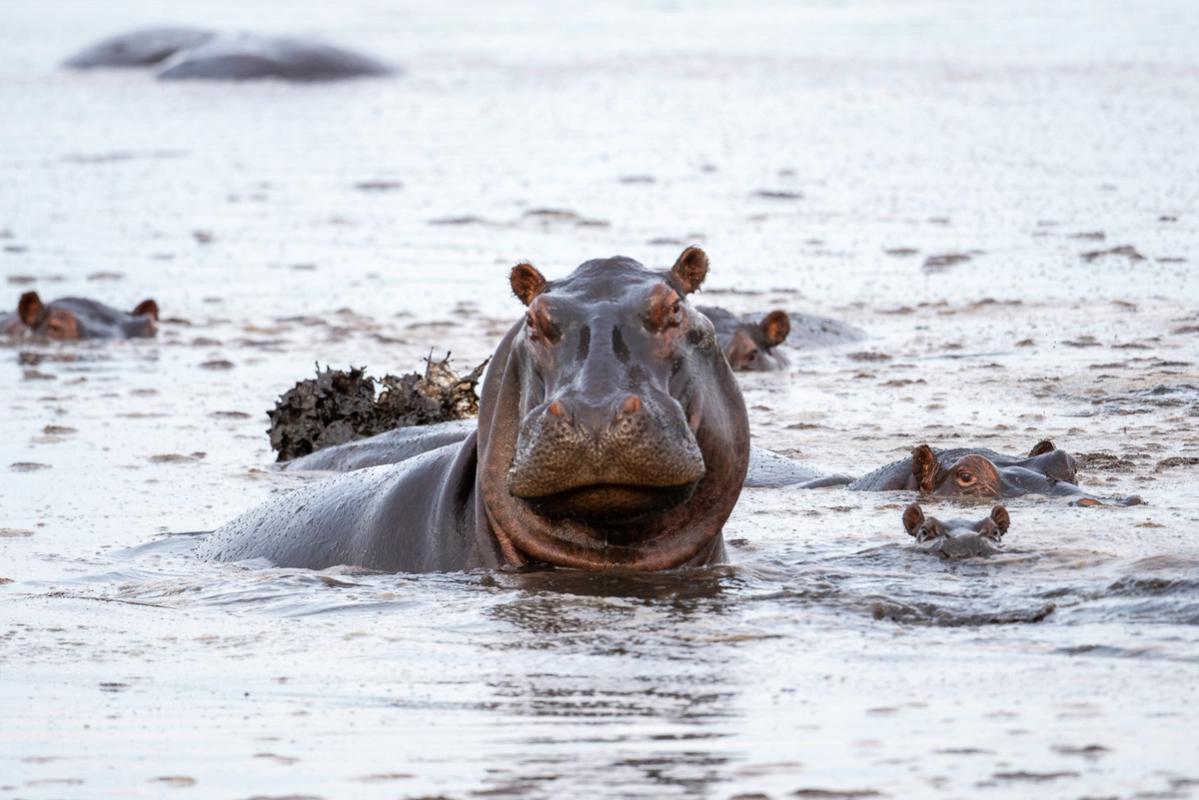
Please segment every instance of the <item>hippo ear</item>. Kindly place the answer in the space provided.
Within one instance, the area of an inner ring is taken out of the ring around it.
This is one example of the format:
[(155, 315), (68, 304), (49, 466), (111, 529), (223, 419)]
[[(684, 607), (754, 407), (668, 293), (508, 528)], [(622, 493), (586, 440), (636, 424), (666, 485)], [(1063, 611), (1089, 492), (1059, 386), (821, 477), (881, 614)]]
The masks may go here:
[(918, 504), (912, 504), (905, 508), (903, 515), (903, 521), (904, 527), (909, 535), (915, 536), (917, 527), (924, 522), (925, 518), (921, 508)]
[(939, 468), (937, 457), (929, 445), (921, 444), (912, 451), (912, 472), (917, 481), (919, 490), (926, 492), (932, 492), (936, 487), (936, 479)]
[(990, 518), (1002, 533), (1006, 534), (1010, 525), (1010, 517), (1008, 512), (1003, 505), (995, 505), (991, 511)]
[(772, 347), (785, 341), (790, 331), (790, 319), (785, 311), (776, 309), (765, 316), (759, 324), (767, 346)]
[(685, 249), (678, 258), (671, 269), (671, 274), (680, 284), (685, 294), (690, 294), (699, 289), (707, 274), (709, 266), (709, 261), (705, 252), (700, 248), (692, 246)]
[(513, 267), (510, 274), (510, 282), (513, 293), (527, 306), (540, 293), (545, 289), (547, 282), (543, 275), (532, 265), (528, 263), (520, 263)]
[(1033, 447), (1029, 453), (1029, 457), (1034, 457), (1051, 452), (1057, 448), (1051, 440), (1042, 440)]
[(17, 312), (20, 319), (29, 327), (34, 327), (42, 314), (44, 306), (39, 296), (36, 291), (30, 291), (22, 294), (19, 300)]
[(147, 299), (138, 304), (131, 313), (132, 316), (149, 316), (156, 321), (159, 319), (159, 309), (157, 303), (152, 299)]

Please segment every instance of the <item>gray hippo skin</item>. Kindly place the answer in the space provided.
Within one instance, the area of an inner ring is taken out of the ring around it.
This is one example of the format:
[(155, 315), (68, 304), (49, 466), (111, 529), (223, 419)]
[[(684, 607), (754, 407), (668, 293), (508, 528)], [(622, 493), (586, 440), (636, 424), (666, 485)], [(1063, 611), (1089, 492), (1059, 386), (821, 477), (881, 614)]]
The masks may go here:
[(199, 45), (179, 52), (162, 66), (157, 78), (165, 80), (241, 80), (273, 78), (299, 82), (331, 81), (357, 77), (388, 75), (394, 71), (386, 65), (369, 57), (316, 41), (291, 37), (267, 37), (249, 34), (215, 37)]
[(698, 309), (712, 321), (731, 367), (737, 371), (772, 371), (785, 369), (789, 362), (785, 349), (779, 346), (787, 341), (791, 347), (808, 349), (854, 341), (862, 338), (862, 332), (854, 327), (832, 319), (809, 314), (791, 313), (776, 309), (764, 315), (755, 314), (739, 316), (723, 308), (711, 306), (702, 306)]
[(157, 331), (158, 307), (154, 300), (141, 301), (131, 312), (124, 312), (93, 300), (78, 298), (63, 298), (44, 304), (37, 293), (32, 291), (22, 294), (16, 312), (0, 318), (0, 331), (7, 335), (21, 335), (28, 334), (62, 340), (153, 337)]
[(265, 559), (279, 566), (321, 569), (341, 563), (388, 571), (418, 572), (549, 564), (588, 570), (655, 570), (717, 563), (725, 556), (721, 531), (739, 496), (749, 457), (749, 430), (745, 404), (708, 320), (686, 301), (707, 275), (708, 259), (701, 249), (687, 248), (668, 272), (651, 271), (624, 256), (585, 262), (566, 278), (550, 282), (528, 263), (513, 267), (509, 284), (528, 312), (502, 339), (483, 382), (478, 429), (464, 439), (399, 462), (342, 473), (275, 498), (218, 529), (197, 549), (200, 556), (222, 560)]
[(990, 556), (1000, 551), (1003, 538), (1010, 526), (1010, 518), (1005, 506), (994, 505), (988, 517), (975, 522), (959, 519), (940, 520), (934, 517), (926, 517), (918, 504), (911, 504), (903, 512), (903, 522), (905, 529), (921, 549), (946, 559), (958, 559)]
[(181, 50), (203, 44), (215, 36), (214, 32), (201, 29), (181, 27), (152, 27), (107, 38), (81, 51), (66, 61), (64, 65), (72, 69), (118, 68), (150, 66), (163, 61)]
[(419, 426), (402, 427), (373, 436), (325, 448), (284, 463), (283, 469), (345, 472), (373, 466), (398, 463), (446, 445), (461, 443), (476, 431), (477, 420), (467, 419)]

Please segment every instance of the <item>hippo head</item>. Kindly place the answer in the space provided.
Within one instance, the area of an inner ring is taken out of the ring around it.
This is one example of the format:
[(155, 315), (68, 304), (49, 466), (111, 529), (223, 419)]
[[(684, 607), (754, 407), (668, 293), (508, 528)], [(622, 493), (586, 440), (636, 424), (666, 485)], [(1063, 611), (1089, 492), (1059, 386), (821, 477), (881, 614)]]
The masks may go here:
[(158, 306), (154, 300), (144, 300), (128, 313), (111, 308), (95, 301), (67, 298), (44, 304), (35, 291), (23, 293), (18, 303), (18, 316), (33, 334), (59, 340), (74, 340), (90, 338), (152, 337), (157, 330)]
[(912, 487), (926, 493), (945, 496), (998, 497), (1027, 493), (1066, 494), (1077, 492), (1076, 482), (1077, 466), (1074, 458), (1048, 441), (1041, 441), (1034, 447), (1026, 459), (1004, 457), (999, 462), (980, 452), (967, 452), (952, 458), (937, 454), (928, 444), (920, 444), (912, 452)]
[(709, 260), (700, 248), (687, 248), (668, 272), (651, 271), (625, 256), (587, 261), (564, 279), (549, 282), (530, 264), (518, 264), (510, 274), (512, 290), (527, 307), (525, 318), (508, 333), (490, 367), (481, 399), (479, 480), (486, 513), (508, 562), (536, 561), (590, 569), (620, 567), (659, 569), (706, 561), (721, 550), (720, 530), (738, 497), (748, 462), (748, 426), (744, 403), (707, 318), (693, 309), (687, 297), (705, 280)]
[(963, 558), (989, 555), (995, 553), (1010, 525), (1010, 518), (1005, 506), (995, 505), (987, 518), (974, 522), (957, 519), (942, 521), (934, 517), (926, 517), (918, 504), (911, 504), (903, 512), (903, 523), (906, 531), (917, 543), (945, 558)]
[(764, 316), (757, 324), (743, 324), (738, 326), (727, 340), (724, 349), (725, 355), (731, 367), (739, 371), (769, 371), (785, 368), (787, 361), (783, 354), (774, 350), (778, 345), (785, 341), (790, 332), (790, 319), (785, 311), (777, 309)]

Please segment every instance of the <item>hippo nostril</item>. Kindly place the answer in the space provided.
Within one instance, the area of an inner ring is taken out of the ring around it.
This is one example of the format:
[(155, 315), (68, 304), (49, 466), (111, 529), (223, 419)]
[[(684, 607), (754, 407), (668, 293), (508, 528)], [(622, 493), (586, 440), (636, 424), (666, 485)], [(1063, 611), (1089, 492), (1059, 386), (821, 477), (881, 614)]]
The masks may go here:
[(627, 397), (623, 402), (620, 409), (621, 413), (625, 415), (631, 415), (636, 413), (642, 408), (642, 402), (638, 396), (634, 394)]
[(564, 406), (560, 402), (555, 400), (549, 406), (547, 410), (551, 415), (558, 417), (564, 417), (566, 413)]

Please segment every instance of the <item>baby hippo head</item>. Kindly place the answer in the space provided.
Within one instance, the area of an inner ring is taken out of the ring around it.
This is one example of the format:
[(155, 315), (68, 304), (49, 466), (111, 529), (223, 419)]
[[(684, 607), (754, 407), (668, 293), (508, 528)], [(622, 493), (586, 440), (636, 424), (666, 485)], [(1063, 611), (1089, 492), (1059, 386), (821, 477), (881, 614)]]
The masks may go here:
[(974, 522), (958, 519), (940, 520), (934, 517), (926, 517), (918, 504), (911, 504), (904, 510), (903, 519), (905, 530), (915, 539), (916, 543), (944, 558), (964, 558), (985, 556), (997, 552), (1010, 525), (1010, 518), (1005, 506), (995, 505), (987, 518)]
[(770, 371), (784, 368), (788, 362), (782, 353), (775, 351), (776, 347), (786, 340), (790, 332), (790, 320), (786, 312), (776, 308), (755, 324), (744, 324), (737, 326), (723, 347), (730, 366), (736, 371)]
[(95, 301), (76, 298), (65, 298), (45, 304), (35, 291), (23, 293), (19, 301), (17, 312), (22, 323), (35, 335), (60, 340), (74, 340), (94, 338), (124, 338), (153, 336), (157, 330), (158, 306), (154, 300), (145, 300), (127, 313)]

